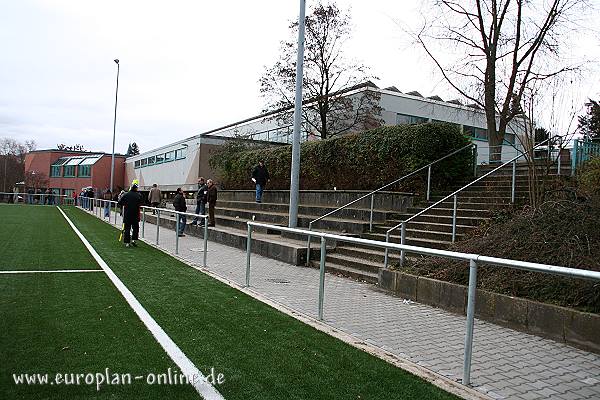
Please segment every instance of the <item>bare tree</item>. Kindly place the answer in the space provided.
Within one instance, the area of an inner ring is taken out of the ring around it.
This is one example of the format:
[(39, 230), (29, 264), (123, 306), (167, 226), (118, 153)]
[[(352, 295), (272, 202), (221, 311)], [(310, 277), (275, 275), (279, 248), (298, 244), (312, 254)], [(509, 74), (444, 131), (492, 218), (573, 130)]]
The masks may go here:
[(428, 12), (435, 10), (439, 11), (436, 18), (426, 22), (414, 36), (442, 74), (446, 82), (459, 93), (485, 110), (490, 149), (490, 162), (501, 160), (502, 143), (509, 123), (523, 113), (523, 101), (526, 90), (533, 84), (578, 67), (574, 65), (565, 65), (559, 56), (565, 40), (561, 35), (574, 27), (579, 15), (586, 10), (587, 0), (433, 0)]
[(30, 151), (35, 150), (37, 144), (32, 140), (28, 140), (23, 143), (11, 138), (0, 138), (0, 168), (2, 171), (2, 190), (6, 192), (17, 182), (22, 181), (24, 177), (24, 167), (25, 155)]
[[(353, 130), (366, 129), (380, 125), (379, 93), (368, 88), (374, 85), (368, 81), (376, 78), (369, 73), (369, 68), (360, 63), (347, 59), (344, 54), (344, 45), (351, 33), (351, 18), (349, 12), (341, 10), (333, 3), (326, 5), (317, 3), (306, 18), (306, 30), (304, 60), (303, 93), (303, 119), (308, 129), (318, 132), (322, 139)], [(267, 111), (282, 110), (273, 117), (281, 121), (289, 122), (293, 113), (295, 86), (296, 54), (296, 43), (293, 38), (298, 28), (297, 22), (290, 23), (291, 38), (281, 43), (281, 53), (275, 64), (266, 70), (260, 81), (260, 90), (267, 102)]]

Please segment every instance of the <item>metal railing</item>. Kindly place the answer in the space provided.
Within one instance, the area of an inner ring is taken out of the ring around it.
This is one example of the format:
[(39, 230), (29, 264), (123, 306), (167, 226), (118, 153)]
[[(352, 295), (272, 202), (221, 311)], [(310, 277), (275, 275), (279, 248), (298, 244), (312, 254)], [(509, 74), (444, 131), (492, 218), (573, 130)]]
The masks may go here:
[(248, 221), (246, 268), (245, 284), (250, 287), (250, 275), (252, 240), (252, 232), (254, 227), (258, 227), (302, 235), (320, 237), (321, 241), (320, 252), (319, 290), (317, 306), (318, 310), (318, 319), (323, 321), (324, 291), (326, 248), (326, 240), (328, 239), (356, 244), (395, 250), (429, 256), (435, 256), (449, 259), (469, 261), (469, 273), (465, 338), (464, 343), (463, 376), (462, 382), (465, 386), (470, 384), (473, 337), (477, 278), (477, 271), (479, 266), (486, 265), (516, 269), (527, 271), (544, 273), (589, 280), (600, 281), (600, 272), (549, 265), (464, 253), (393, 243), (377, 241), (319, 232)]
[[(452, 242), (454, 243), (456, 239), (456, 228), (458, 201), (458, 194), (471, 186), (501, 169), (507, 165), (512, 164), (511, 197), (511, 203), (515, 203), (516, 183), (516, 161), (528, 153), (523, 152), (474, 180), (422, 210), (392, 227), (386, 231), (386, 242), (390, 242), (390, 234), (400, 227), (400, 244), (404, 245), (406, 240), (406, 225), (413, 220), (427, 212), (440, 204), (445, 202), (452, 198), (453, 200), (452, 225)], [(384, 268), (388, 268), (388, 261), (389, 257), (388, 250), (386, 248), (384, 258)], [(539, 143), (531, 148), (534, 150), (545, 143), (550, 143), (552, 137)], [(405, 261), (405, 254), (401, 250), (400, 260), (401, 267)]]
[(73, 204), (74, 200), (68, 195), (51, 194), (42, 193), (34, 194), (19, 192), (0, 192), (0, 202), (11, 203), (17, 203), (21, 202), (25, 204), (52, 205), (66, 205)]
[[(474, 176), (476, 172), (477, 148), (476, 144), (470, 143), (424, 166), (419, 168), (414, 171), (395, 180), (354, 200), (323, 215), (309, 222), (308, 230), (312, 231), (313, 223), (330, 216), (337, 212), (370, 196), (370, 206), (369, 229), (372, 232), (373, 224), (374, 200), (375, 194), (382, 191), (387, 188), (416, 175), (421, 172), (427, 169), (427, 186), (426, 197), (429, 202), (431, 187), (431, 183), (432, 167), (436, 164), (466, 149), (471, 148), (473, 152)], [(307, 250), (306, 265), (309, 265), (310, 261), (311, 243), (311, 237), (309, 234), (307, 241)]]
[[(190, 216), (204, 220), (203, 245), (203, 267), (207, 266), (208, 225), (208, 215), (203, 215), (192, 213), (176, 211), (171, 209), (150, 207), (151, 206), (141, 206), (142, 213), (141, 218), (140, 237), (145, 239), (146, 210), (150, 210), (156, 212), (156, 239), (155, 244), (159, 246), (160, 230), (160, 218), (161, 212), (175, 217), (175, 254), (179, 254), (179, 247), (180, 215)], [(101, 219), (108, 218), (110, 224), (110, 213), (113, 212), (114, 216), (114, 225), (117, 225), (118, 206), (118, 202), (112, 200), (98, 199), (100, 198), (79, 197), (77, 205)]]
[(600, 157), (600, 142), (593, 142), (590, 140), (578, 139), (573, 140), (572, 156), (571, 160), (572, 164), (572, 174), (574, 175), (577, 169), (586, 161), (587, 161), (593, 157)]

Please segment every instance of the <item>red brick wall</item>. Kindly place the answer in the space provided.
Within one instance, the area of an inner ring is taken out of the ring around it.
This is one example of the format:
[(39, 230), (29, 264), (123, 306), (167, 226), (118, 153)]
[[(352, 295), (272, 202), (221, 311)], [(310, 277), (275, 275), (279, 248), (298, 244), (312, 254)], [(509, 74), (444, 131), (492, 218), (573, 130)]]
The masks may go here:
[[(48, 179), (50, 188), (72, 189), (78, 192), (84, 187), (91, 186), (96, 189), (105, 190), (110, 186), (111, 155), (103, 155), (92, 167), (91, 177), (85, 178), (74, 177), (70, 178), (62, 177), (49, 178), (50, 172), (50, 165), (60, 157), (74, 155), (85, 155), (85, 153), (75, 152), (51, 151), (36, 151), (27, 154), (25, 158), (25, 173), (33, 171), (43, 173)], [(123, 187), (125, 156), (115, 156), (115, 171), (114, 184), (115, 188), (118, 186)]]

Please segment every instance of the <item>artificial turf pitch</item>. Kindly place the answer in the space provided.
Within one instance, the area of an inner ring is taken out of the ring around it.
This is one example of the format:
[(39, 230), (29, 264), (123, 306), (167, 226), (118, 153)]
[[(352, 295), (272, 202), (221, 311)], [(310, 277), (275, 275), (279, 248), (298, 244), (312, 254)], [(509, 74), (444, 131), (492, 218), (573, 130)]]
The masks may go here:
[[(453, 396), (413, 375), (312, 328), (222, 283), (143, 243), (138, 248), (126, 249), (117, 240), (118, 230), (74, 207), (65, 207), (65, 212), (100, 255), (158, 323), (198, 368), (205, 373), (212, 368), (225, 376), (225, 383), (216, 387), (226, 399), (446, 399)], [(97, 392), (95, 386), (16, 386), (11, 375), (18, 372), (80, 372), (109, 370), (137, 374), (150, 372), (161, 373), (176, 367), (102, 272), (91, 273), (0, 275), (0, 311), (5, 327), (0, 333), (0, 398), (200, 398), (190, 385), (148, 385), (142, 382), (127, 386), (104, 386)], [(26, 230), (0, 228), (0, 242), (10, 238), (13, 248), (0, 247), (2, 269), (18, 269), (4, 263), (4, 259), (20, 260), (20, 270), (29, 266), (41, 267), (39, 260), (50, 260), (45, 269), (63, 269), (71, 264), (73, 269), (98, 268), (91, 257), (85, 265), (87, 251), (75, 236), (65, 232), (69, 227), (58, 220), (63, 217), (55, 207), (1, 206), (0, 220), (31, 220), (48, 227), (42, 235)], [(53, 248), (44, 240), (55, 241), (58, 236), (63, 243), (59, 251), (68, 250), (69, 256), (54, 254)], [(28, 239), (30, 234), (43, 243), (39, 247)], [(65, 259), (77, 259), (79, 263), (63, 264)]]

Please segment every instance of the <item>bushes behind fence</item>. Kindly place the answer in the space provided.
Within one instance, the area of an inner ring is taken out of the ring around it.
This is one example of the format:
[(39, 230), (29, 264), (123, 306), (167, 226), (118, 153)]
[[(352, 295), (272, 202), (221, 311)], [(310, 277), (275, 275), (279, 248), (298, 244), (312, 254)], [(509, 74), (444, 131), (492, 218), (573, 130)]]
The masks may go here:
[[(342, 136), (320, 141), (306, 142), (301, 144), (301, 161), (300, 184), (301, 189), (371, 190), (382, 186), (468, 144), (470, 140), (462, 134), (457, 126), (449, 123), (427, 123), (416, 125), (405, 125), (381, 127), (373, 130)], [(259, 160), (264, 160), (268, 168), (271, 178), (268, 189), (290, 189), (291, 146), (260, 146), (242, 140), (229, 142), (210, 158), (210, 165), (219, 172), (219, 180), (225, 189), (252, 189), (253, 185), (250, 178), (253, 169)], [(472, 154), (470, 150), (465, 150), (436, 165), (433, 169), (432, 179), (435, 187), (445, 187), (472, 173)], [(423, 171), (418, 177), (391, 189), (414, 190), (421, 188), (428, 172)]]

